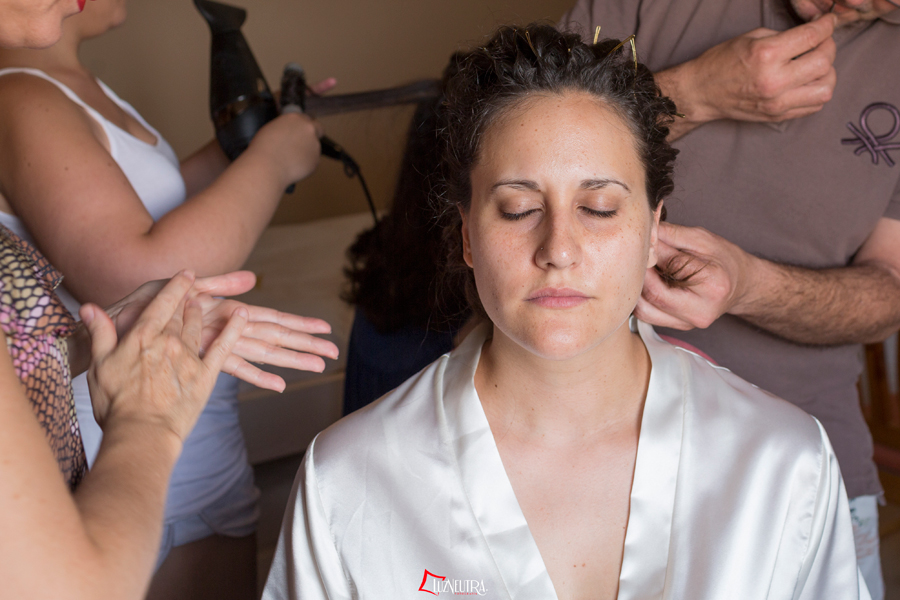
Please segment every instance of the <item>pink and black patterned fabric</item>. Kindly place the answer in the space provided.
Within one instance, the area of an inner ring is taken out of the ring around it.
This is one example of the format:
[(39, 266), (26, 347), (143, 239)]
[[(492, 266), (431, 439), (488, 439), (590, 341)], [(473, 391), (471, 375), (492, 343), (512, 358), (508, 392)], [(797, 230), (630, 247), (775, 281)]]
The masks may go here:
[(25, 389), (26, 395), (46, 435), (67, 484), (74, 490), (88, 469), (73, 399), (66, 338), (72, 334), (76, 325), (74, 318), (55, 293), (63, 277), (36, 249), (4, 227), (0, 225), (0, 322), (15, 370)]

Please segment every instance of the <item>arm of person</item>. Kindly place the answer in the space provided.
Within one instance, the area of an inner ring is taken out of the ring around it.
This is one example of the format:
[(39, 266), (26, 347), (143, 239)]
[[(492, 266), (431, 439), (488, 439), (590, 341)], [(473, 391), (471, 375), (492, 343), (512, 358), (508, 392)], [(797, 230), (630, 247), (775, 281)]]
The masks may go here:
[(296, 477), (293, 490), (289, 500), (272, 564), (261, 600), (314, 600), (319, 599), (350, 600), (353, 596), (339, 556), (337, 552), (318, 490), (314, 459), (315, 439), (307, 451)]
[(837, 460), (822, 425), (818, 423), (823, 446), (816, 496), (812, 514), (806, 554), (803, 558), (794, 597), (798, 600), (817, 600), (833, 598), (872, 600), (857, 564), (853, 531), (849, 504)]
[(168, 480), (184, 441), (206, 401), (221, 366), (239, 337), (248, 315), (240, 308), (202, 360), (198, 354), (202, 324), (199, 306), (184, 301), (193, 279), (183, 274), (173, 279), (146, 309), (128, 335), (118, 343), (113, 325), (97, 306), (87, 305), (81, 312), (93, 338), (93, 362), (89, 378), (105, 434), (96, 463), (73, 495), (66, 488), (44, 433), (40, 427), (6, 352), (0, 352), (0, 454), (5, 457), (0, 463), (0, 531), (0, 573), (4, 597), (90, 599), (102, 598), (143, 599), (157, 557)]
[(785, 339), (802, 344), (825, 345), (879, 342), (900, 329), (900, 220), (881, 218), (849, 267), (813, 269), (775, 263), (750, 255), (734, 244), (703, 229), (661, 223), (659, 231), (658, 264), (677, 279), (691, 275), (684, 286), (669, 286), (655, 269), (648, 270), (642, 295), (635, 310), (635, 316), (652, 324), (682, 330), (707, 327), (724, 314), (732, 314)]
[[(782, 32), (759, 28), (715, 46), (693, 59), (656, 73), (655, 78), (663, 93), (674, 101), (683, 118), (677, 118), (670, 127), (669, 142), (674, 141), (701, 125), (719, 119), (765, 122), (777, 122), (801, 117), (818, 111), (830, 100), (836, 81), (836, 73), (833, 67), (836, 47), (831, 37), (838, 20), (836, 15), (829, 15)], [(601, 26), (601, 37), (624, 37), (639, 32), (639, 2), (599, 2), (580, 0), (559, 22), (560, 29), (577, 30), (587, 39), (594, 34), (594, 27)]]
[[(323, 357), (334, 359), (338, 358), (338, 347), (331, 342), (314, 336), (331, 332), (331, 326), (321, 319), (302, 317), (268, 308), (249, 305), (220, 297), (243, 294), (254, 287), (256, 279), (252, 272), (242, 271), (197, 280), (189, 293), (189, 297), (197, 301), (202, 309), (203, 326), (201, 351), (205, 352), (209, 346), (221, 333), (229, 318), (237, 308), (243, 307), (248, 312), (249, 320), (232, 352), (223, 364), (222, 371), (259, 387), (280, 392), (285, 389), (285, 382), (281, 377), (258, 368), (255, 363), (322, 373), (325, 367)], [(116, 326), (117, 335), (122, 338), (131, 328), (140, 314), (162, 289), (166, 281), (148, 282), (124, 299), (104, 309)], [(90, 336), (84, 324), (80, 323), (68, 340), (70, 372), (73, 377), (87, 370), (91, 356)]]
[(5, 76), (0, 93), (0, 135), (5, 140), (0, 150), (0, 179), (2, 192), (48, 259), (65, 274), (67, 289), (79, 300), (109, 305), (146, 281), (165, 278), (188, 266), (203, 276), (233, 271), (244, 263), (288, 185), (308, 175), (316, 166), (320, 152), (318, 124), (301, 114), (282, 115), (261, 129), (248, 149), (208, 187), (154, 223), (130, 184), (98, 138), (93, 120), (49, 82), (25, 75)]
[(654, 74), (663, 94), (671, 98), (684, 118), (678, 118), (669, 128), (669, 142), (674, 141), (705, 123), (722, 119), (776, 123), (809, 115), (819, 111), (831, 98), (838, 77), (833, 65), (836, 49), (832, 36), (837, 20), (832, 14), (781, 32), (759, 28), (714, 46), (696, 58)]
[(832, 36), (837, 20), (832, 14), (782, 32), (759, 28), (710, 48), (697, 58), (656, 73), (655, 77), (664, 95), (671, 98), (684, 118), (678, 118), (670, 127), (669, 142), (674, 141), (702, 124), (721, 119), (761, 122), (779, 122), (809, 115), (818, 111), (831, 99), (836, 81), (836, 72), (833, 66), (836, 50)]

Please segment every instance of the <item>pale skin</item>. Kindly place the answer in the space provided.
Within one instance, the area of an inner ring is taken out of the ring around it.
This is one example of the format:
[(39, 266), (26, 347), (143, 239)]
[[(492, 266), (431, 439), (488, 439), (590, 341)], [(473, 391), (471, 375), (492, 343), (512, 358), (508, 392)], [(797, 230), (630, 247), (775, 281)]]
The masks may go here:
[(584, 93), (571, 92), (560, 95), (533, 95), (509, 111), (485, 133), (477, 162), (471, 173), (472, 195), (470, 207), (462, 208), (464, 259), (473, 268), (481, 300), (494, 325), (492, 339), (485, 344), (474, 380), (510, 482), (560, 599), (616, 598), (641, 416), (651, 367), (643, 341), (629, 330), (627, 320), (640, 294), (645, 269), (654, 265), (659, 211), (651, 211), (644, 188), (644, 172), (625, 123), (599, 101)]
[[(724, 314), (736, 315), (761, 328), (793, 342), (818, 345), (879, 342), (900, 328), (900, 221), (882, 217), (849, 266), (817, 270), (779, 264), (749, 255), (737, 246), (706, 230), (665, 224), (660, 229), (660, 261), (693, 259), (694, 268), (707, 265), (695, 278), (697, 284), (687, 289), (668, 288), (653, 269), (648, 272), (644, 293), (636, 309), (636, 316), (653, 324), (683, 330), (707, 327)], [(686, 118), (675, 120), (670, 137), (671, 141), (710, 121), (721, 119), (769, 122), (798, 118), (817, 112), (831, 97), (837, 76), (832, 66), (836, 50), (831, 35), (836, 27), (862, 20), (874, 19), (899, 8), (886, 0), (791, 0), (796, 13), (810, 22), (780, 33), (760, 28), (711, 48), (697, 58), (655, 75), (664, 94), (671, 97)]]
[(47, 47), (58, 41), (62, 34), (62, 24), (64, 19), (79, 12), (84, 4), (78, 0), (0, 0), (0, 48), (40, 48)]

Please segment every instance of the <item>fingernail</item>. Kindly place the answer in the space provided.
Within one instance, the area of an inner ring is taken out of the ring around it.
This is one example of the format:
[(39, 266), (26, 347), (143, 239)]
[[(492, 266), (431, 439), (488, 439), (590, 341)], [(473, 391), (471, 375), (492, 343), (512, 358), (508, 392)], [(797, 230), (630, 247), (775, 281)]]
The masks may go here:
[(235, 310), (235, 315), (241, 318), (245, 319), (249, 319), (249, 314), (246, 308), (242, 307), (240, 307)]
[(189, 280), (194, 281), (196, 277), (196, 275), (194, 271), (189, 269), (187, 269), (182, 272), (184, 276), (188, 278)]
[(83, 306), (81, 312), (82, 322), (88, 327), (93, 321), (95, 317), (94, 311), (93, 307), (89, 306)]

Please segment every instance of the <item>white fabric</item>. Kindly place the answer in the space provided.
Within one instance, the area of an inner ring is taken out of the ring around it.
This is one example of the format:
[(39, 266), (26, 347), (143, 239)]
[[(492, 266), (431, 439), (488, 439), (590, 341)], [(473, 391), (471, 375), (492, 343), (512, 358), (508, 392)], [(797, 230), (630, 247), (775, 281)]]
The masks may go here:
[[(823, 428), (812, 417), (693, 354), (662, 342), (646, 323), (639, 326), (653, 365), (642, 421), (620, 579), (619, 600), (680, 599), (869, 600), (856, 568), (849, 509), (837, 463)], [(314, 440), (299, 471), (263, 599), (424, 598), (418, 588), (477, 592), (491, 598), (553, 599), (556, 593), (505, 472), (472, 380), (488, 330), (484, 327), (470, 335), (463, 344), (376, 403), (341, 420)]]
[[(245, 485), (250, 468), (238, 418), (237, 392), (238, 382), (233, 376), (221, 374), (208, 403), (186, 443), (171, 478), (165, 514), (167, 524), (199, 513), (240, 484), (244, 498), (254, 500), (257, 493), (250, 478), (250, 485)], [(111, 156), (120, 167), (154, 221), (186, 201), (186, 187), (180, 171), (180, 163), (173, 149), (157, 130), (147, 123), (135, 109), (98, 80), (99, 84), (109, 98), (136, 119), (156, 137), (157, 144), (148, 144), (113, 124), (84, 102), (68, 87), (40, 70), (27, 68), (0, 69), (0, 76), (16, 73), (26, 73), (53, 83), (71, 100), (86, 111), (103, 129), (109, 141)], [(77, 414), (89, 465), (94, 463), (103, 434), (94, 418), (86, 377), (84, 373), (72, 380)], [(8, 213), (0, 212), (0, 222), (22, 238), (38, 247), (20, 219)], [(250, 507), (252, 512), (238, 515), (229, 515), (213, 525), (217, 531), (230, 528), (232, 522), (245, 523), (249, 515), (256, 521), (255, 507)], [(66, 290), (64, 281), (57, 294), (77, 319), (80, 303)]]

